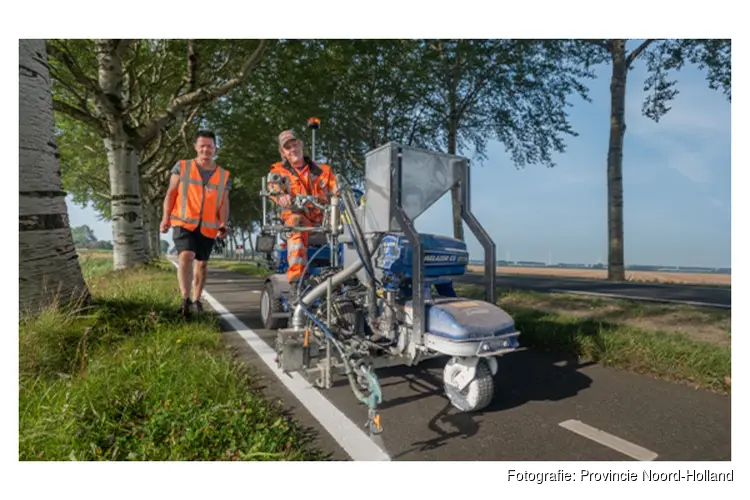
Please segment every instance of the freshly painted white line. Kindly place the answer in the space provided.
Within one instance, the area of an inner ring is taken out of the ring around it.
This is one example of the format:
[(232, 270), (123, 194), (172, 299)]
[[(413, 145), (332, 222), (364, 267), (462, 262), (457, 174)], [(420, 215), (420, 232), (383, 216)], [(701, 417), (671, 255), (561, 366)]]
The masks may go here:
[(253, 290), (252, 293), (255, 294), (260, 294), (261, 292), (257, 290)]
[[(268, 367), (286, 387), (320, 423), (333, 438), (349, 455), (355, 461), (391, 460), (387, 453), (373, 442), (364, 431), (347, 417), (315, 388), (310, 385), (303, 377), (296, 373), (286, 374), (279, 369), (275, 361), (276, 353), (268, 344), (230, 312), (204, 289), (203, 295), (212, 307), (245, 341), (252, 348)], [(177, 268), (177, 263), (172, 262)]]
[(627, 295), (597, 292), (590, 292), (570, 290), (560, 289), (552, 289), (551, 291), (555, 293), (561, 293), (582, 295), (591, 296), (598, 296), (610, 298), (625, 299), (641, 301), (648, 301), (662, 303), (669, 303), (689, 305), (701, 307), (707, 307), (731, 309), (731, 305), (696, 301), (687, 301), (671, 299), (660, 299), (649, 297)]
[(641, 461), (651, 461), (657, 458), (658, 455), (654, 452), (608, 433), (590, 426), (578, 420), (571, 419), (560, 423), (559, 425), (564, 428), (628, 456)]

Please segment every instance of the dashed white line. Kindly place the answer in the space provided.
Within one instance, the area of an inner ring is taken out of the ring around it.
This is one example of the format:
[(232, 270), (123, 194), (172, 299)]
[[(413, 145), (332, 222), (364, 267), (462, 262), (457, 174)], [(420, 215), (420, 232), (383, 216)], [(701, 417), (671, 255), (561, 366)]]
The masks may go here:
[[(279, 369), (275, 361), (276, 353), (268, 344), (230, 312), (208, 292), (204, 290), (203, 294), (212, 307), (245, 341), (256, 353), (283, 384), (321, 424), (331, 436), (354, 461), (390, 461), (389, 455), (367, 436), (364, 431), (347, 417), (315, 388), (310, 385), (303, 377), (296, 373), (286, 374)], [(178, 264), (172, 261), (176, 268)]]
[(560, 423), (559, 425), (566, 429), (635, 459), (641, 461), (651, 461), (659, 457), (656, 453), (652, 451), (618, 437), (588, 425), (578, 420), (572, 419)]

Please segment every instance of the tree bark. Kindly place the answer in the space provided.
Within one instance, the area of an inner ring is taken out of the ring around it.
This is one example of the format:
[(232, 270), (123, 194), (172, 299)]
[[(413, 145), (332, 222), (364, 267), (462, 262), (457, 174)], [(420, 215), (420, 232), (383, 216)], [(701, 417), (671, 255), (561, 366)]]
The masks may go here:
[(161, 248), (159, 207), (155, 204), (148, 200), (144, 200), (143, 208), (144, 222), (143, 224), (144, 230), (147, 254), (150, 259), (158, 259), (162, 252)]
[(95, 108), (98, 115), (103, 117), (106, 124), (107, 134), (103, 141), (108, 158), (111, 195), (111, 209), (113, 229), (114, 267), (117, 270), (134, 267), (147, 261), (146, 248), (144, 240), (139, 169), (141, 151), (134, 143), (132, 130), (127, 124), (124, 112), (123, 77), (123, 54), (127, 47), (127, 42), (120, 40), (105, 39), (96, 41), (95, 49), (98, 66), (98, 97), (95, 101)]
[(66, 306), (77, 300), (86, 301), (89, 297), (89, 291), (83, 278), (73, 242), (61, 179), (58, 148), (55, 139), (50, 79), (45, 40), (29, 40), (21, 39), (19, 43), (19, 230), (19, 307), (21, 314), (34, 314), (51, 305)]
[(130, 268), (147, 262), (144, 240), (139, 169), (139, 153), (130, 142), (127, 136), (123, 134), (118, 137), (105, 139), (104, 142), (109, 162), (109, 169), (111, 192), (111, 208), (113, 231), (114, 259), (114, 266), (115, 270)]
[[(452, 214), (454, 238), (464, 241), (463, 221), (461, 216), (460, 195), (461, 185), (457, 184), (451, 187)], [(448, 154), (455, 155), (457, 147), (458, 115), (457, 105), (455, 92), (452, 91), (450, 95), (450, 111), (448, 125)]]
[(248, 244), (250, 248), (250, 257), (254, 259), (255, 255), (255, 253), (252, 230), (254, 226), (254, 224), (252, 220), (250, 223), (250, 230), (248, 233), (248, 239), (247, 237)]
[(608, 202), (608, 238), (609, 242), (608, 275), (608, 280), (615, 281), (625, 281), (624, 258), (623, 191), (622, 164), (623, 152), (623, 142), (625, 130), (625, 96), (628, 66), (625, 48), (625, 40), (612, 40), (610, 46), (612, 61), (610, 137), (607, 164)]

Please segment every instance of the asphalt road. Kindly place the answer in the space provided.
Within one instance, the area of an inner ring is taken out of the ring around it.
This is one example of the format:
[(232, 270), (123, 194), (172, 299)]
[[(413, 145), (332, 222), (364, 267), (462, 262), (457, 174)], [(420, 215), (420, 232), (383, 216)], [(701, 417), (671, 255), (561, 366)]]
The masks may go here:
[[(731, 287), (695, 286), (664, 284), (636, 283), (610, 283), (599, 280), (534, 276), (504, 275), (498, 275), (496, 279), (497, 286), (504, 289), (516, 289), (549, 292), (559, 291), (580, 293), (613, 295), (644, 300), (650, 300), (670, 302), (681, 302), (720, 307), (731, 308)], [(454, 281), (462, 283), (484, 284), (484, 275), (480, 273), (468, 273)]]
[[(442, 391), (442, 369), (444, 360), (431, 360), (415, 368), (400, 367), (382, 370), (379, 374), (384, 396), (381, 412), (384, 429), (382, 442), (390, 460), (562, 460), (585, 461), (671, 460), (684, 461), (731, 460), (731, 406), (729, 397), (594, 365), (582, 366), (570, 360), (546, 356), (530, 351), (519, 351), (502, 358), (496, 380), (496, 399), (485, 411), (474, 414), (460, 414), (450, 406)], [(332, 453), (334, 459), (349, 460), (344, 444), (352, 435), (343, 436), (340, 427), (320, 424), (335, 413), (337, 418), (346, 417), (360, 428), (366, 419), (366, 409), (356, 401), (347, 384), (342, 379), (330, 390), (321, 392), (329, 409), (307, 408), (300, 401), (309, 399), (313, 388), (293, 389), (281, 381), (288, 377), (267, 365), (276, 332), (262, 329), (259, 317), (261, 280), (211, 267), (206, 292), (232, 315), (225, 337), (227, 343), (237, 348), (243, 359), (257, 368), (264, 377), (268, 395), (280, 398), (302, 423), (316, 429), (320, 446)], [(588, 431), (590, 427), (608, 433), (603, 439)], [(265, 362), (258, 354), (264, 350)]]

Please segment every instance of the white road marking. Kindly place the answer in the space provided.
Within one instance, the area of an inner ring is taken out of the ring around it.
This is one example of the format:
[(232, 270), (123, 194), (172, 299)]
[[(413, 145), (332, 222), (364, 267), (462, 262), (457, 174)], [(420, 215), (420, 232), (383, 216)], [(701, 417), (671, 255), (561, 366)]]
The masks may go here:
[[(275, 360), (276, 352), (251, 329), (245, 325), (204, 289), (203, 295), (212, 307), (245, 341), (252, 348), (268, 367), (286, 387), (320, 423), (333, 438), (349, 455), (354, 461), (387, 461), (391, 459), (385, 451), (376, 445), (362, 429), (347, 417), (315, 388), (310, 385), (303, 377), (296, 373), (287, 375), (278, 368)], [(171, 262), (177, 267), (176, 262)], [(367, 418), (364, 414), (363, 421)]]
[(252, 293), (256, 294), (260, 294), (261, 292), (258, 290), (253, 290)]
[(571, 419), (560, 423), (559, 425), (566, 429), (635, 459), (642, 461), (651, 461), (657, 458), (658, 455), (654, 452), (630, 442), (608, 433), (590, 426), (578, 420)]
[(551, 292), (592, 296), (598, 296), (610, 298), (623, 299), (642, 301), (648, 301), (662, 303), (669, 303), (689, 305), (701, 307), (706, 307), (732, 309), (730, 305), (715, 303), (695, 301), (687, 301), (671, 299), (658, 299), (650, 297), (637, 296), (597, 292), (590, 292), (559, 289), (552, 289)]

